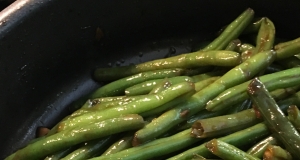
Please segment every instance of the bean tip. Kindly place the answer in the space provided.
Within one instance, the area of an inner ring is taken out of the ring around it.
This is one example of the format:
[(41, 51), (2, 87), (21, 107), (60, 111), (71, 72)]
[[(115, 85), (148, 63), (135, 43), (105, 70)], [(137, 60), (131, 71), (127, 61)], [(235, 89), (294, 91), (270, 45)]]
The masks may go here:
[(137, 134), (135, 134), (132, 140), (132, 146), (134, 147), (140, 145), (141, 143), (138, 137), (137, 138)]

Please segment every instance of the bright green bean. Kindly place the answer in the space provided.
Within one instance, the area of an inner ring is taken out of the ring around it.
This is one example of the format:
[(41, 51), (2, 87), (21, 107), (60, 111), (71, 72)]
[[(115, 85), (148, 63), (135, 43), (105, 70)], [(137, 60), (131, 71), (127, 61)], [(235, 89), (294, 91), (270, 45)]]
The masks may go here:
[(220, 76), (216, 76), (214, 77), (213, 77), (200, 81), (196, 83), (195, 84), (195, 89), (197, 92), (201, 90), (214, 82), (220, 78)]
[(232, 22), (228, 25), (224, 31), (213, 41), (206, 47), (202, 50), (204, 51), (213, 50), (220, 50), (225, 49), (225, 48), (229, 43), (231, 41), (237, 38), (243, 31), (251, 22), (253, 18), (254, 14), (254, 11), (251, 9), (249, 8), (246, 10), (241, 14)]
[(219, 76), (220, 76), (226, 73), (224, 70), (220, 70), (218, 71), (214, 71), (201, 74), (193, 76), (192, 77), (195, 83), (199, 82), (200, 81), (205, 80), (212, 77)]
[(133, 138), (133, 136), (132, 136), (126, 135), (128, 136), (123, 137), (114, 143), (105, 151), (104, 152), (102, 155), (102, 156), (114, 154), (121, 151), (132, 147), (131, 142)]
[(253, 109), (248, 109), (246, 110), (232, 114), (220, 116), (204, 119), (199, 120), (195, 121), (191, 128), (191, 136), (194, 137), (199, 138), (214, 137), (222, 135), (247, 128), (259, 122)]
[(219, 157), (225, 160), (242, 160), (240, 159), (247, 160), (259, 160), (259, 159), (241, 150), (234, 146), (222, 141), (217, 139), (214, 139), (206, 143), (206, 145), (205, 145), (208, 150)]
[(19, 150), (5, 159), (6, 160), (11, 160), (15, 159), (22, 160), (32, 160), (44, 158), (46, 156), (67, 148), (72, 146), (86, 141), (103, 137), (113, 134), (129, 130), (137, 129), (143, 127), (144, 123), (143, 118), (138, 115), (127, 115), (125, 116), (106, 120), (84, 126), (81, 126), (72, 130), (66, 130), (56, 134), (52, 135), (34, 143), (29, 145), (24, 148)]
[[(94, 72), (94, 76), (97, 81), (105, 81), (114, 80), (132, 75), (143, 72), (147, 72), (156, 70), (161, 69), (184, 68), (192, 68), (204, 66), (235, 66), (239, 64), (241, 60), (240, 59), (240, 55), (237, 53), (232, 51), (218, 50), (214, 50), (212, 51), (198, 51), (190, 53), (184, 54), (167, 58), (154, 60), (131, 66), (127, 66), (114, 68), (99, 68)], [(159, 77), (155, 78), (158, 79)]]
[[(128, 96), (140, 95), (147, 94), (154, 88), (154, 86), (164, 81), (164, 79), (153, 79), (155, 80), (151, 80), (140, 83), (132, 86), (125, 89), (125, 94)], [(186, 81), (187, 82), (194, 82), (194, 81), (191, 77), (185, 76), (180, 76), (176, 77), (168, 78), (168, 80), (171, 84), (175, 84)]]
[[(101, 87), (95, 91), (90, 95), (90, 98), (95, 98), (111, 96), (116, 96), (124, 94), (124, 90), (127, 88), (139, 83), (149, 80), (172, 77), (178, 76), (182, 74), (184, 70), (182, 69), (161, 69), (163, 70), (149, 71), (140, 73), (127, 77), (114, 81)], [(115, 72), (119, 74), (123, 72)]]
[(155, 85), (151, 91), (150, 90), (149, 94), (156, 94), (168, 88), (172, 85), (168, 79), (167, 78), (165, 79), (161, 82)]

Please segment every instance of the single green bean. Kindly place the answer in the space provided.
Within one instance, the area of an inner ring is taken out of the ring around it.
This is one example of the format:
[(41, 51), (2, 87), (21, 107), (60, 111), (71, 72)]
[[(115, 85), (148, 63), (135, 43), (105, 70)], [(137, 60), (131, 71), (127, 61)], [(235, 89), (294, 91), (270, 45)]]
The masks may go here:
[(203, 89), (214, 82), (220, 78), (220, 76), (216, 76), (214, 77), (213, 77), (200, 81), (196, 83), (195, 84), (195, 89), (197, 92)]
[[(214, 50), (212, 51), (198, 51), (194, 52), (171, 57), (167, 58), (154, 60), (131, 66), (127, 66), (114, 68), (99, 68), (94, 72), (94, 76), (97, 81), (106, 81), (119, 79), (125, 77), (139, 73), (152, 71), (160, 69), (186, 68), (192, 68), (204, 66), (237, 66), (240, 62), (240, 56), (237, 52), (221, 50)], [(158, 79), (158, 77), (154, 79)]]
[(295, 158), (300, 159), (300, 146), (299, 148), (300, 140), (300, 135), (293, 125), (291, 123), (284, 114), (269, 93), (262, 82), (257, 78), (256, 78), (249, 84), (248, 91), (249, 97), (250, 97), (254, 104), (259, 110), (260, 114), (263, 118), (265, 121), (267, 125), (279, 141), (282, 142), (287, 149), (293, 156)]
[(103, 120), (120, 116), (120, 115), (131, 114), (137, 114), (145, 112), (151, 110), (160, 106), (184, 94), (193, 90), (194, 90), (194, 85), (188, 82), (181, 82), (183, 83), (176, 84), (165, 90), (157, 94), (147, 95), (147, 97), (142, 99), (140, 99), (126, 105), (117, 106), (98, 111), (99, 112), (92, 112), (86, 113), (80, 116), (75, 117), (64, 121), (59, 123), (58, 132), (69, 128), (73, 128), (77, 126), (84, 125), (92, 123), (95, 121)]
[(234, 51), (238, 52), (239, 46), (241, 43), (242, 42), (238, 39), (234, 39), (236, 40), (233, 40), (230, 42), (229, 43), (225, 49), (226, 50), (230, 51)]
[(168, 88), (172, 85), (168, 79), (167, 78), (165, 79), (161, 82), (154, 86), (153, 89), (148, 93), (151, 94), (156, 94)]
[[(155, 80), (151, 80), (140, 83), (132, 86), (125, 89), (125, 94), (128, 96), (140, 95), (147, 94), (154, 88), (154, 86), (164, 81), (164, 79), (153, 79)], [(168, 78), (168, 81), (172, 84), (176, 84), (182, 82), (194, 82), (194, 81), (191, 77), (185, 76), (180, 76), (176, 77)]]
[(241, 150), (234, 146), (222, 141), (223, 140), (214, 139), (206, 143), (205, 147), (211, 152), (221, 158), (225, 160), (242, 160), (240, 159), (247, 160), (259, 160), (259, 159)]
[[(183, 69), (161, 69), (163, 70), (149, 71), (140, 73), (127, 77), (114, 81), (101, 87), (95, 91), (90, 95), (90, 98), (95, 98), (111, 96), (116, 96), (124, 94), (124, 90), (129, 87), (142, 82), (149, 80), (157, 79), (162, 78), (166, 78), (178, 76), (182, 74), (183, 73)], [(123, 72), (115, 72), (119, 74)]]
[(218, 71), (214, 71), (201, 74), (193, 76), (192, 77), (194, 81), (194, 82), (198, 83), (197, 82), (213, 77), (218, 76), (220, 76), (226, 73), (224, 70), (220, 70)]
[(60, 160), (85, 160), (89, 158), (91, 158), (97, 155), (99, 155), (99, 152), (105, 148), (108, 144), (112, 142), (113, 138), (114, 139), (112, 135), (105, 138), (101, 139), (92, 140), (84, 143), (84, 145), (77, 149), (72, 152)]
[(277, 101), (284, 99), (291, 95), (296, 93), (299, 89), (300, 87), (298, 84), (297, 86), (286, 88), (281, 89), (277, 89), (273, 91), (270, 93), (274, 100)]
[(72, 146), (86, 141), (103, 137), (113, 134), (125, 131), (137, 129), (143, 127), (144, 123), (143, 118), (138, 115), (127, 115), (122, 117), (110, 119), (90, 124), (85, 126), (81, 126), (72, 130), (66, 130), (56, 134), (52, 135), (34, 143), (29, 145), (24, 148), (19, 150), (5, 159), (6, 160), (11, 160), (15, 159), (22, 160), (32, 160), (44, 158), (46, 156), (67, 148)]
[(151, 110), (141, 113), (139, 114), (144, 117), (154, 116), (158, 116), (160, 115), (167, 110), (174, 107), (175, 106), (187, 100), (194, 94), (195, 94), (196, 91), (191, 91), (189, 92), (188, 92), (180, 96), (179, 96), (176, 98), (160, 106)]
[(263, 159), (266, 160), (293, 160), (293, 158), (289, 152), (288, 152), (284, 149), (279, 146), (271, 145), (269, 145), (266, 150), (263, 156)]
[(200, 74), (211, 71), (213, 68), (212, 66), (200, 66), (202, 67), (193, 68), (185, 69), (183, 74), (181, 75), (186, 76), (192, 76)]
[(198, 92), (185, 102), (180, 104), (174, 108), (164, 113), (153, 121), (147, 125), (142, 129), (136, 132), (134, 139), (137, 144), (143, 143), (153, 139), (165, 133), (170, 129), (176, 125), (184, 121), (189, 117), (205, 109), (206, 103), (213, 98), (218, 95), (226, 89), (241, 83), (249, 79), (256, 74), (261, 70), (267, 67), (275, 58), (275, 53), (272, 51), (268, 51), (266, 52), (262, 52), (256, 55), (255, 55), (238, 66), (232, 69), (220, 78), (213, 83)]
[(231, 41), (237, 38), (243, 31), (251, 22), (254, 16), (254, 11), (251, 9), (249, 8), (246, 10), (241, 14), (232, 22), (228, 25), (224, 31), (213, 41), (206, 47), (202, 50), (204, 51), (213, 50), (221, 50), (225, 48), (229, 43)]
[(59, 160), (64, 157), (66, 156), (73, 151), (78, 148), (78, 145), (77, 145), (70, 147), (67, 149), (60, 151), (59, 151), (54, 154), (48, 156), (43, 160)]
[(278, 144), (277, 140), (272, 136), (270, 136), (266, 138), (256, 144), (247, 151), (247, 153), (254, 156), (258, 158), (263, 158), (263, 155), (269, 144), (274, 145)]
[(300, 53), (300, 42), (296, 42), (298, 43), (294, 43), (283, 48), (278, 49), (276, 50), (277, 54), (276, 60), (281, 61), (279, 60), (285, 59), (289, 57), (291, 57), (295, 55)]
[(293, 44), (296, 43), (300, 42), (300, 37), (298, 38), (297, 38), (293, 40), (285, 42), (280, 43), (274, 46), (274, 49), (277, 50), (285, 47)]
[(292, 105), (290, 106), (289, 107), (287, 111), (288, 115), (289, 116), (287, 116), (289, 120), (294, 126), (298, 131), (299, 133), (300, 131), (300, 112), (296, 105)]
[(194, 137), (199, 138), (214, 137), (222, 135), (244, 129), (254, 125), (255, 124), (259, 122), (253, 109), (248, 109), (246, 110), (232, 114), (220, 116), (204, 119), (199, 120), (195, 121), (191, 128), (191, 136)]
[(264, 19), (265, 18), (254, 18), (252, 23), (249, 24), (242, 33), (243, 34), (257, 33), (259, 30), (261, 26), (261, 24)]
[(256, 49), (255, 53), (259, 53), (260, 52), (269, 50), (273, 48), (273, 46), (275, 39), (275, 27), (272, 21), (266, 17), (262, 19), (262, 22), (257, 36), (256, 43)]
[(243, 43), (243, 44), (239, 46), (239, 48), (238, 52), (241, 53), (246, 51), (249, 50), (255, 49), (255, 47), (251, 44), (247, 43)]
[[(217, 96), (207, 103), (206, 108), (207, 110), (211, 111), (215, 111), (224, 109), (238, 103), (240, 103), (247, 99), (248, 97), (246, 90), (247, 90), (247, 86), (249, 85), (250, 81), (235, 86), (226, 90)], [(266, 75), (260, 77), (261, 81), (265, 84), (269, 91), (272, 91), (276, 89), (283, 88), (292, 87), (300, 84), (300, 68), (294, 68), (286, 70)]]
[(178, 125), (180, 126), (175, 129), (180, 130), (184, 130), (190, 128), (191, 128), (195, 121), (199, 120), (213, 117), (222, 115), (227, 112), (223, 110), (222, 111), (212, 112), (205, 110), (202, 111), (192, 116), (185, 122), (181, 124)]
[[(260, 123), (253, 126), (243, 130), (233, 133), (223, 137), (219, 138), (218, 139), (235, 146), (238, 147), (246, 145), (254, 142), (263, 138), (269, 134), (269, 131), (267, 127), (264, 123)], [(208, 158), (213, 156), (212, 155), (206, 148), (205, 143), (201, 145), (187, 150), (175, 156), (168, 159), (169, 160), (186, 160), (190, 159), (195, 155), (197, 154)]]
[(143, 159), (148, 159), (157, 157), (180, 150), (199, 141), (199, 139), (195, 139), (189, 136), (190, 129), (187, 129), (172, 136), (164, 138), (157, 139), (153, 141), (143, 145), (127, 149), (114, 154), (106, 155), (108, 156), (102, 156), (91, 159), (92, 160), (113, 160), (120, 159), (124, 160)]
[(101, 156), (104, 156), (114, 154), (121, 151), (132, 147), (131, 142), (133, 138), (132, 134), (131, 136), (127, 135), (128, 136), (123, 137), (114, 143), (105, 151), (104, 152)]

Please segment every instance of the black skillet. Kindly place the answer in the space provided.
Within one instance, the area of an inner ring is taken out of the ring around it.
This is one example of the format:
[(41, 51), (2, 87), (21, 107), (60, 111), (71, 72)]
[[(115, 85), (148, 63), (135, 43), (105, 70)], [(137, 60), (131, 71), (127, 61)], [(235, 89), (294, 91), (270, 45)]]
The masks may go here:
[[(141, 62), (167, 56), (176, 50), (176, 54), (192, 51), (203, 41), (212, 39), (220, 28), (230, 22), (245, 9), (249, 7), (253, 8), (258, 16), (268, 16), (275, 24), (277, 37), (288, 38), (295, 38), (300, 36), (300, 1), (296, 0), (283, 1), (261, 0), (222, 0), (130, 0), (126, 1), (118, 0), (18, 0), (0, 13), (0, 144), (0, 160), (26, 144), (31, 139), (35, 136), (35, 131), (38, 126), (52, 126), (70, 112), (70, 104), (76, 99), (102, 85), (93, 81), (90, 74), (98, 66), (105, 67), (109, 66), (124, 65)], [(95, 36), (97, 27), (102, 30), (104, 36), (97, 40)]]

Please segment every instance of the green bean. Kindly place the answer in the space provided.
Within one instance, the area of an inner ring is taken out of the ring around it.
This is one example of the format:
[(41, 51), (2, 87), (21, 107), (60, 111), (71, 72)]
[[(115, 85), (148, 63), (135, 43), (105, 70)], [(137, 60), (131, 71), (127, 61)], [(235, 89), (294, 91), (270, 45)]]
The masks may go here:
[(112, 97), (106, 97), (96, 98), (91, 100), (93, 103), (94, 104), (108, 102), (119, 100), (125, 99), (129, 97), (125, 96), (114, 96)]
[[(147, 72), (156, 70), (161, 69), (186, 68), (192, 68), (204, 66), (237, 66), (240, 62), (240, 55), (237, 53), (232, 51), (216, 50), (211, 51), (199, 51), (180, 55), (167, 58), (150, 61), (135, 65), (131, 66), (127, 66), (114, 68), (99, 68), (94, 72), (94, 76), (97, 81), (105, 81), (114, 80), (132, 75), (142, 72)], [(154, 79), (158, 79), (158, 77)], [(165, 77), (160, 77), (163, 78)]]
[(272, 65), (268, 66), (265, 72), (267, 74), (278, 72), (284, 70), (284, 69), (281, 65), (273, 64), (275, 63), (271, 64)]
[(277, 140), (272, 136), (270, 136), (266, 138), (256, 144), (247, 151), (247, 153), (254, 156), (258, 158), (263, 158), (263, 155), (269, 144), (270, 146), (270, 144), (274, 145), (278, 144)]
[[(247, 86), (249, 85), (250, 81), (247, 81), (247, 82), (240, 84), (226, 90), (217, 96), (213, 98), (210, 102), (207, 103), (206, 109), (210, 111), (215, 111), (224, 109), (238, 103), (240, 103), (247, 99), (248, 97), (246, 90), (247, 90)], [(261, 81), (265, 84), (269, 91), (272, 91), (276, 89), (290, 87), (297, 85), (299, 85), (300, 81), (300, 68), (293, 68), (291, 69), (285, 70), (278, 72), (266, 75), (260, 77)]]
[(200, 66), (202, 67), (193, 68), (185, 69), (183, 74), (181, 75), (186, 76), (192, 76), (200, 74), (211, 71), (213, 68), (212, 66)]
[(300, 135), (293, 125), (289, 121), (285, 116), (267, 90), (262, 82), (257, 78), (256, 78), (249, 84), (248, 91), (249, 97), (250, 97), (254, 104), (259, 110), (260, 114), (264, 119), (267, 125), (279, 141), (282, 142), (287, 149), (293, 156), (295, 158), (300, 158), (300, 146), (299, 148), (300, 140)]
[(163, 134), (176, 125), (182, 122), (191, 116), (204, 109), (207, 102), (220, 93), (228, 88), (232, 87), (249, 79), (256, 74), (262, 69), (268, 67), (266, 66), (275, 59), (275, 55), (273, 51), (266, 52), (262, 52), (252, 57), (238, 66), (232, 69), (220, 78), (213, 83), (198, 92), (185, 102), (180, 104), (174, 108), (164, 113), (153, 121), (147, 125), (142, 129), (136, 132), (134, 139), (137, 144), (143, 143), (153, 139), (158, 136)]
[(276, 50), (277, 54), (276, 60), (280, 60), (285, 59), (289, 57), (291, 57), (295, 55), (300, 53), (300, 42), (296, 42), (298, 43), (294, 43), (283, 48), (278, 49)]
[(145, 112), (151, 110), (160, 106), (184, 94), (193, 90), (194, 90), (194, 85), (188, 82), (181, 82), (183, 83), (176, 84), (165, 90), (157, 94), (147, 95), (147, 97), (142, 99), (140, 99), (126, 105), (117, 106), (109, 108), (96, 112), (92, 112), (86, 113), (80, 116), (75, 117), (64, 121), (60, 123), (58, 128), (58, 132), (69, 128), (73, 128), (77, 126), (93, 123), (93, 121), (105, 120), (106, 119), (117, 117), (120, 115), (131, 114), (137, 114)]
[(233, 40), (230, 42), (229, 43), (225, 49), (225, 50), (232, 51), (236, 51), (237, 52), (239, 48), (239, 46), (241, 43), (242, 42), (238, 39), (234, 39), (236, 40)]
[(223, 70), (218, 70), (220, 71), (214, 71), (201, 74), (193, 76), (192, 77), (194, 81), (195, 83), (196, 81), (196, 83), (200, 81), (205, 80), (212, 77), (224, 75), (222, 74), (227, 73)]
[(264, 19), (265, 18), (254, 18), (253, 23), (250, 23), (245, 29), (242, 34), (257, 33), (259, 30), (261, 26), (261, 24)]
[(196, 83), (195, 84), (195, 90), (198, 91), (199, 91), (211, 84), (220, 78), (220, 76), (214, 76), (216, 77), (212, 77), (198, 82)]
[(157, 157), (171, 153), (177, 151), (197, 142), (199, 139), (198, 140), (193, 138), (189, 136), (190, 129), (187, 129), (172, 136), (164, 138), (157, 139), (153, 141), (146, 144), (140, 146), (134, 147), (121, 151), (117, 153), (105, 156), (97, 157), (90, 160), (111, 160), (120, 159), (124, 160), (143, 159), (148, 159)]
[(213, 117), (222, 115), (227, 112), (223, 110), (222, 111), (212, 112), (205, 110), (202, 111), (192, 116), (185, 122), (181, 124), (180, 123), (178, 128), (177, 126), (177, 130), (184, 130), (190, 128), (191, 128), (195, 121), (199, 120)]
[(273, 46), (275, 39), (275, 27), (272, 21), (266, 17), (262, 19), (262, 21), (258, 34), (256, 41), (256, 51), (254, 52), (258, 53), (260, 52), (269, 50), (273, 48)]
[(220, 116), (204, 119), (199, 120), (195, 121), (191, 128), (191, 136), (194, 137), (199, 138), (214, 137), (226, 134), (232, 132), (244, 129), (253, 125), (259, 122), (253, 109), (248, 109), (246, 110), (232, 114)]
[(298, 131), (299, 133), (300, 131), (300, 112), (296, 105), (292, 105), (290, 106), (289, 107), (287, 111), (288, 115), (289, 116), (287, 116), (289, 120), (294, 126)]
[(167, 78), (165, 79), (161, 82), (155, 85), (151, 91), (150, 90), (149, 94), (156, 94), (168, 88), (172, 85), (168, 79)]
[(274, 49), (277, 50), (283, 48), (287, 46), (292, 45), (295, 43), (296, 43), (300, 42), (300, 36), (299, 38), (289, 41), (280, 43), (274, 46)]
[(18, 159), (21, 160), (28, 160), (28, 159), (32, 160), (39, 159), (43, 158), (48, 155), (59, 151), (80, 143), (90, 140), (94, 139), (99, 138), (113, 134), (129, 130), (137, 129), (143, 127), (144, 123), (143, 118), (137, 115), (127, 115), (125, 116), (106, 120), (84, 126), (81, 126), (72, 130), (66, 130), (56, 134), (52, 135), (34, 143), (29, 145), (24, 148), (19, 150), (5, 159), (6, 160)]
[[(150, 80), (162, 78), (173, 77), (178, 76), (182, 74), (184, 70), (182, 69), (163, 69), (161, 70), (144, 72), (140, 73), (127, 77), (114, 81), (101, 87), (95, 91), (90, 95), (90, 98), (96, 98), (110, 96), (116, 96), (124, 94), (124, 90), (129, 87), (139, 83), (143, 82), (147, 80)], [(123, 72), (115, 72), (119, 74)]]
[(288, 68), (299, 67), (300, 65), (300, 59), (299, 59), (295, 57), (288, 57), (290, 58), (283, 59), (279, 61), (277, 61), (279, 64), (286, 68)]
[(60, 160), (83, 160), (94, 157), (95, 155), (99, 155), (99, 152), (105, 148), (108, 144), (112, 142), (113, 138), (113, 136), (109, 136), (105, 138), (100, 140), (101, 139), (92, 140), (85, 143), (84, 144), (84, 145), (79, 148), (75, 150), (74, 151), (63, 158)]
[(279, 146), (271, 145), (269, 145), (266, 150), (263, 157), (264, 160), (293, 160), (293, 159), (290, 153), (285, 150)]
[(234, 146), (222, 141), (217, 139), (214, 139), (206, 143), (206, 145), (205, 145), (208, 150), (219, 157), (225, 160), (242, 160), (240, 159), (247, 160), (259, 160), (259, 159), (241, 150)]
[(59, 160), (64, 157), (66, 156), (73, 151), (79, 147), (76, 145), (71, 147), (70, 147), (67, 149), (60, 151), (56, 152), (56, 153), (46, 157), (44, 160)]
[(287, 98), (278, 102), (278, 104), (283, 112), (286, 113), (288, 113), (285, 111), (287, 111), (289, 106), (292, 105), (300, 106), (300, 91), (298, 91), (298, 92)]
[(254, 11), (251, 9), (249, 8), (246, 10), (241, 14), (232, 22), (228, 25), (224, 31), (213, 41), (206, 47), (202, 50), (204, 51), (213, 50), (221, 50), (225, 48), (229, 43), (231, 41), (237, 38), (243, 31), (251, 22), (253, 18), (254, 14)]
[(131, 142), (133, 138), (133, 136), (132, 136), (126, 135), (128, 136), (123, 137), (114, 143), (105, 151), (104, 152), (102, 155), (102, 156), (114, 154), (121, 151), (132, 147)]
[(144, 117), (153, 116), (158, 116), (167, 110), (174, 107), (175, 106), (185, 101), (190, 98), (194, 93), (195, 95), (195, 91), (192, 91), (188, 92), (180, 96), (179, 96), (176, 98), (160, 106), (151, 110), (141, 113), (139, 114)]
[(241, 53), (246, 51), (249, 50), (255, 49), (255, 47), (251, 44), (247, 43), (243, 43), (243, 44), (239, 46), (239, 48), (238, 52)]
[[(128, 96), (140, 95), (147, 94), (153, 89), (156, 84), (160, 83), (165, 80), (163, 79), (153, 79), (155, 80), (151, 80), (147, 81), (137, 84), (125, 89), (125, 94)], [(176, 77), (168, 78), (168, 82), (169, 80), (171, 84), (175, 84), (186, 81), (187, 82), (194, 82), (192, 78), (187, 76), (180, 76)]]
[(277, 101), (284, 99), (291, 95), (296, 93), (299, 90), (300, 86), (298, 85), (296, 86), (287, 88), (279, 89), (275, 90), (270, 93), (274, 100)]
[[(233, 133), (223, 137), (219, 138), (218, 139), (235, 146), (237, 147), (244, 146), (244, 145), (252, 143), (254, 141), (260, 140), (262, 138), (268, 135), (269, 131), (267, 127), (264, 123), (260, 123), (253, 126), (243, 130)], [(196, 154), (197, 154), (208, 158), (213, 156), (211, 154), (205, 147), (205, 143), (203, 144), (198, 146), (187, 150), (175, 156), (168, 159), (169, 160), (181, 160), (190, 159)]]
[(250, 58), (251, 56), (255, 54), (256, 51), (254, 47), (253, 49), (250, 49), (245, 51), (241, 53), (241, 57), (243, 62)]

